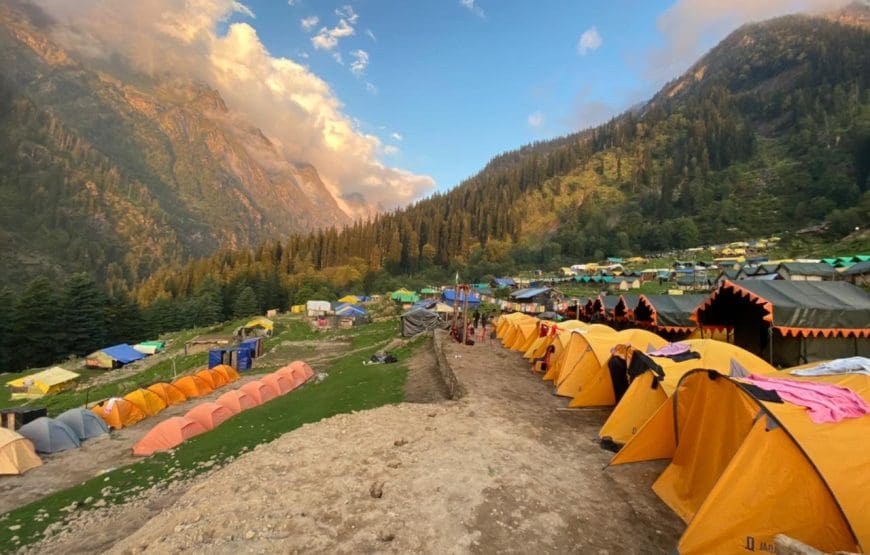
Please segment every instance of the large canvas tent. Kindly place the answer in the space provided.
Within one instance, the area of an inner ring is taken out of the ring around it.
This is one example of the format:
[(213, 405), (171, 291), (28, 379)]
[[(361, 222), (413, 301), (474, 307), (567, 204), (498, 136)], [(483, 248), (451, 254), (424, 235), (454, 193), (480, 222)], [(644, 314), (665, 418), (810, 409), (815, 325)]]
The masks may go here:
[(437, 329), (446, 329), (450, 324), (436, 312), (422, 308), (413, 308), (402, 315), (401, 319), (402, 325), (402, 337), (411, 337), (423, 332), (430, 331)]
[(11, 430), (0, 427), (0, 475), (18, 475), (42, 464), (41, 460), (35, 451), (32, 442), (23, 436)]
[(119, 344), (114, 346), (108, 347), (87, 355), (86, 359), (86, 363), (89, 368), (114, 369), (144, 358), (146, 356), (127, 344)]
[(734, 343), (764, 358), (775, 365), (792, 366), (805, 362), (857, 355), (870, 356), (870, 294), (848, 283), (842, 282), (747, 281), (734, 282), (725, 280), (693, 314), (693, 319), (702, 326), (733, 329)]
[(46, 417), (41, 417), (24, 425), (17, 431), (32, 442), (37, 452), (49, 454), (80, 447), (81, 443), (77, 434), (63, 422)]
[(56, 366), (45, 370), (9, 381), (6, 385), (10, 389), (11, 399), (15, 400), (24, 399), (35, 399), (59, 392), (73, 385), (79, 374)]
[[(774, 535), (785, 534), (823, 551), (866, 552), (870, 547), (870, 472), (870, 452), (867, 448), (870, 420), (867, 416), (828, 423), (813, 423), (802, 406), (766, 400), (747, 382), (708, 371), (692, 371), (682, 378), (675, 393), (611, 461), (612, 465), (657, 459), (672, 460), (652, 488), (688, 525), (675, 550), (684, 555), (760, 551), (763, 545), (773, 545)], [(870, 402), (870, 376), (847, 373), (843, 375), (792, 379), (816, 381), (846, 387)]]
[[(686, 359), (652, 355), (630, 348), (619, 351), (613, 355), (609, 364), (618, 402), (599, 432), (599, 437), (617, 444), (625, 444), (672, 394), (683, 375), (695, 369), (714, 370), (723, 375), (773, 374), (777, 370), (760, 358), (737, 346), (707, 338), (681, 341), (695, 357)], [(625, 382), (622, 388), (616, 384), (620, 376)]]
[(693, 311), (707, 299), (707, 295), (641, 295), (634, 311), (635, 322), (641, 325), (650, 327), (659, 334), (666, 333), (673, 336), (682, 338), (691, 334), (697, 327), (696, 322), (692, 320)]
[(74, 408), (66, 411), (57, 416), (56, 420), (63, 423), (75, 432), (80, 441), (98, 437), (109, 433), (109, 428), (101, 418), (91, 411), (80, 408)]

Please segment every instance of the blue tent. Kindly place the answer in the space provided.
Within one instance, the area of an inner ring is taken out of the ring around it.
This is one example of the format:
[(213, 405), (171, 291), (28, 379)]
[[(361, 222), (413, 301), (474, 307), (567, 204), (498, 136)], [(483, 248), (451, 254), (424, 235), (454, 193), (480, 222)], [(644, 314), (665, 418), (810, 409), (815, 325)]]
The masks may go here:
[[(457, 292), (453, 289), (447, 289), (442, 292), (442, 298), (447, 304), (452, 304), (457, 297)], [(473, 292), (468, 295), (468, 305), (476, 305), (480, 303), (480, 295)], [(466, 292), (459, 291), (458, 298), (459, 303), (465, 303)]]
[(145, 358), (145, 355), (137, 351), (128, 344), (125, 343), (102, 349), (100, 351), (123, 365)]
[(57, 416), (56, 421), (66, 424), (69, 428), (75, 432), (78, 437), (82, 441), (109, 433), (109, 429), (104, 420), (92, 411), (80, 408), (72, 408)]
[(335, 310), (335, 313), (340, 316), (347, 317), (363, 317), (368, 315), (367, 311), (361, 307), (351, 304), (346, 304), (340, 307)]
[(31, 441), (38, 452), (45, 453), (53, 453), (69, 449), (81, 447), (78, 435), (68, 426), (62, 422), (46, 417), (41, 417), (26, 424), (19, 429), (19, 433)]

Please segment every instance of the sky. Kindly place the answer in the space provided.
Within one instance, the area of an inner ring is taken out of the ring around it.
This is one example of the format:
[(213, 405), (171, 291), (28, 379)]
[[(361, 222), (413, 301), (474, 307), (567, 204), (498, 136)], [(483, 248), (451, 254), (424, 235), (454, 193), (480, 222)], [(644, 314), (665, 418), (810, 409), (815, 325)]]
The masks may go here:
[(105, 0), (36, 0), (66, 28), (55, 33), (68, 45), (95, 56), (118, 50), (145, 71), (183, 71), (218, 88), (230, 106), (278, 141), (289, 158), (311, 161), (337, 196), (359, 193), (387, 209), (454, 186), (482, 169), (493, 156), (535, 141), (552, 138), (593, 126), (652, 96), (666, 82), (682, 73), (701, 55), (741, 24), (793, 12), (831, 9), (846, 3), (841, 0), (559, 0), (140, 0), (134, 3)]

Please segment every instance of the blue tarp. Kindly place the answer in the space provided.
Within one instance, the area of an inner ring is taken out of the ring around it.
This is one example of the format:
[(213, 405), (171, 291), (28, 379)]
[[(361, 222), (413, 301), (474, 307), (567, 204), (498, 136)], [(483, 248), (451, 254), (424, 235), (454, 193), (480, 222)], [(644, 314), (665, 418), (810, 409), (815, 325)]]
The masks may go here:
[(227, 351), (229, 352), (237, 352), (237, 364), (236, 369), (240, 371), (252, 369), (252, 354), (250, 349), (246, 347), (235, 347)]
[(515, 287), (517, 284), (513, 278), (505, 277), (507, 278), (498, 278), (494, 279), (494, 282), (497, 287)]
[[(452, 289), (447, 289), (442, 292), (442, 298), (445, 302), (449, 303), (453, 303), (457, 295), (456, 291)], [(480, 295), (472, 291), (468, 297), (468, 303), (471, 305), (480, 303)], [(459, 303), (464, 303), (466, 294), (460, 290), (458, 297)]]
[(125, 343), (102, 349), (100, 351), (122, 364), (126, 364), (145, 358), (145, 355), (135, 350), (136, 349)]
[(349, 304), (340, 308), (335, 311), (337, 315), (345, 317), (360, 317), (367, 316), (368, 312), (364, 309), (355, 305)]
[(223, 364), (223, 356), (225, 352), (225, 349), (213, 349), (209, 350), (208, 359), (208, 368), (210, 369)]
[(437, 304), (438, 301), (430, 299), (424, 299), (417, 302), (412, 305), (412, 309), (419, 308), (425, 309), (429, 309)]
[(263, 337), (255, 337), (244, 340), (240, 344), (241, 348), (242, 347), (250, 348), (253, 358), (256, 358), (262, 354), (262, 349), (261, 351), (260, 345), (263, 340)]

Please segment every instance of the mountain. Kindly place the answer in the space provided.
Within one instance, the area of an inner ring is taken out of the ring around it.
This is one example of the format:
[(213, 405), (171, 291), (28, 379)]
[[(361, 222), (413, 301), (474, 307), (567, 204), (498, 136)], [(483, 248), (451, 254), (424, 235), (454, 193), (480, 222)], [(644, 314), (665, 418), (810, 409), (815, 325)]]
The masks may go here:
[(26, 3), (11, 2), (0, 5), (0, 254), (5, 262), (0, 273), (6, 281), (39, 274), (59, 275), (86, 269), (103, 281), (120, 286), (142, 279), (160, 266), (210, 254), (220, 248), (243, 249), (273, 237), (312, 231), (324, 226), (343, 226), (351, 221), (311, 165), (286, 159), (264, 133), (229, 110), (218, 92), (202, 84), (173, 76), (149, 77), (132, 72), (115, 59), (99, 66), (85, 65), (50, 39), (51, 21)]
[(252, 253), (224, 253), (192, 265), (162, 269), (139, 288), (139, 299), (147, 303), (156, 298), (184, 298), (209, 274), (232, 289), (255, 274), (279, 281), (289, 274), (300, 290), (287, 290), (295, 303), (306, 300), (300, 291), (371, 288), (381, 268), (395, 275), (413, 275), (434, 281), (459, 272), (468, 280), (515, 270), (518, 265), (556, 267), (565, 263), (730, 241), (792, 231), (827, 220), (834, 235), (844, 235), (870, 222), (870, 56), (870, 9), (861, 2), (834, 14), (788, 16), (740, 27), (647, 102), (598, 127), (498, 155), (475, 176), (447, 193), (435, 195), (403, 210), (380, 215), (371, 222), (268, 242)]

